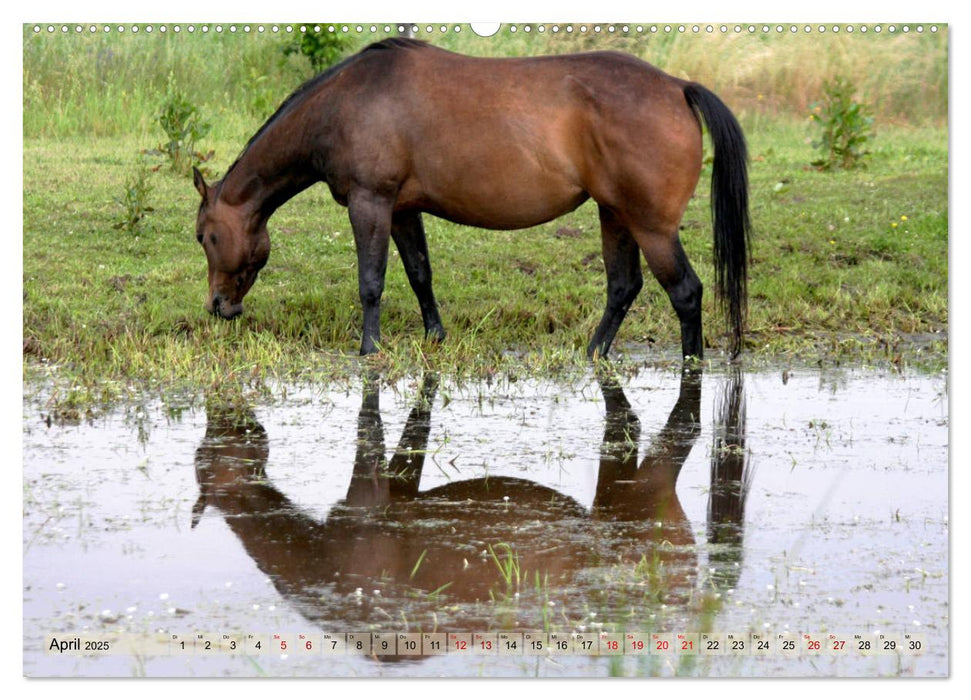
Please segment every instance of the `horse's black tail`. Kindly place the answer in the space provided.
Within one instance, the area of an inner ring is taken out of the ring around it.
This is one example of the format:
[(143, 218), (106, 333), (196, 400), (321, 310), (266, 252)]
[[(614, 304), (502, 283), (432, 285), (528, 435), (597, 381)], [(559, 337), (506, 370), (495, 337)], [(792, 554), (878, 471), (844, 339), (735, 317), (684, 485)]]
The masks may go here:
[(690, 83), (684, 87), (684, 95), (690, 107), (703, 118), (713, 142), (714, 154), (711, 190), (711, 205), (714, 224), (714, 254), (717, 297), (725, 311), (733, 334), (732, 355), (737, 355), (741, 349), (747, 302), (747, 272), (749, 257), (750, 220), (748, 210), (747, 152), (743, 133), (733, 114), (715, 94), (698, 84)]

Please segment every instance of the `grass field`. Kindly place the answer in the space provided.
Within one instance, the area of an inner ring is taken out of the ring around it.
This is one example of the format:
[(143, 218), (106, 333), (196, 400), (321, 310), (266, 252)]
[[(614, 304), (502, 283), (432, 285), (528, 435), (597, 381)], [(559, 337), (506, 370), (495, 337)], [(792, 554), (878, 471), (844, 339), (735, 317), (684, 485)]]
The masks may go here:
[[(149, 213), (134, 233), (113, 228), (125, 215), (118, 201), (140, 167), (140, 152), (164, 141), (157, 117), (167, 92), (182, 90), (214, 127), (201, 145), (215, 154), (207, 166), (217, 175), (225, 170), (264, 118), (310, 73), (301, 55), (283, 55), (281, 36), (103, 33), (36, 34), (24, 27), (23, 343), (26, 375), (50, 372), (71, 387), (73, 400), (112, 392), (132, 381), (212, 383), (231, 377), (244, 380), (344, 375), (359, 344), (360, 320), (353, 241), (347, 217), (322, 185), (312, 188), (283, 207), (270, 222), (272, 258), (248, 298), (246, 315), (228, 324), (205, 314), (206, 261), (192, 234), (198, 198), (190, 180), (164, 167), (147, 174)], [(505, 33), (490, 40), (476, 38), (467, 31), (433, 36), (434, 42), (469, 53), (510, 55), (596, 48), (602, 45), (632, 51), (670, 71), (708, 84), (735, 109), (749, 141), (754, 238), (746, 357), (818, 361), (859, 361), (944, 367), (947, 357), (948, 295), (947, 31), (898, 34), (712, 34), (639, 37)], [(590, 202), (566, 217), (527, 231), (488, 233), (425, 217), (437, 294), (449, 338), (440, 347), (424, 344), (416, 301), (393, 250), (382, 308), (384, 350), (374, 363), (403, 371), (429, 366), (460, 376), (547, 372), (584, 366), (584, 349), (602, 312), (605, 290), (596, 209)], [(838, 74), (848, 77), (874, 113), (876, 134), (867, 168), (850, 171), (813, 170), (815, 127), (807, 118), (824, 82)], [(659, 361), (676, 360), (680, 332), (668, 299), (650, 277), (617, 337), (616, 351)], [(713, 289), (707, 168), (683, 222), (682, 241), (706, 288)], [(705, 302), (705, 335), (713, 360), (727, 344), (726, 330), (708, 293)], [(371, 38), (350, 34), (349, 51)]]

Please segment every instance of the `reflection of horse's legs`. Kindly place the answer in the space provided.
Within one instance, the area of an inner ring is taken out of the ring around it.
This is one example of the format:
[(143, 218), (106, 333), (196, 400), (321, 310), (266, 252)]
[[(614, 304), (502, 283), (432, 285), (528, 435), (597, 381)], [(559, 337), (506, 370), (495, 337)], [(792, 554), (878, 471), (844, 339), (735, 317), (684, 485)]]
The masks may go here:
[(368, 506), (387, 503), (389, 499), (389, 489), (386, 463), (383, 424), (379, 408), (379, 391), (380, 385), (376, 377), (368, 377), (364, 382), (362, 404), (358, 418), (358, 438), (353, 471), (347, 492), (346, 503), (351, 506)]
[(649, 519), (666, 522), (666, 526), (682, 532), (679, 536), (690, 537), (690, 529), (677, 495), (676, 485), (679, 474), (701, 431), (700, 421), (701, 372), (683, 371), (678, 397), (662, 429), (654, 435), (641, 461), (637, 463), (639, 434), (637, 421), (620, 388), (602, 381), (601, 386), (608, 409), (606, 419), (595, 505), (602, 515), (616, 519)]
[(360, 189), (351, 192), (348, 199), (349, 215), (357, 248), (359, 290), (363, 311), (363, 327), (361, 349), (361, 355), (375, 353), (380, 339), (380, 300), (383, 292), (388, 254), (392, 204), (387, 198), (367, 190)]
[(352, 506), (365, 506), (386, 504), (392, 499), (408, 499), (417, 495), (431, 424), (431, 407), (435, 397), (438, 379), (434, 373), (425, 374), (419, 396), (408, 417), (396, 450), (390, 462), (386, 459), (383, 422), (380, 412), (380, 377), (375, 371), (364, 378), (362, 403), (358, 418), (358, 436), (353, 473), (348, 489), (346, 503)]
[(736, 366), (729, 378), (716, 405), (715, 431), (712, 449), (708, 515), (709, 541), (738, 539), (740, 544), (744, 515), (744, 510), (749, 481), (748, 470), (748, 453), (745, 448), (746, 434), (746, 412), (742, 375)]
[(617, 498), (623, 498), (623, 494), (635, 476), (638, 466), (638, 453), (640, 434), (640, 423), (623, 390), (614, 378), (597, 376), (605, 402), (606, 413), (603, 439), (601, 445), (600, 460), (594, 505), (595, 509), (610, 509)]
[(665, 425), (652, 442), (658, 449), (654, 454), (660, 459), (667, 459), (678, 463), (674, 472), (675, 478), (701, 432), (700, 416), (702, 381), (702, 372), (683, 368), (680, 381), (678, 397)]
[(603, 258), (607, 279), (607, 303), (602, 319), (588, 347), (587, 353), (590, 357), (606, 355), (613, 340), (631, 305), (638, 294), (643, 284), (638, 247), (628, 230), (619, 223), (611, 210), (601, 205), (600, 210)]
[(432, 287), (432, 275), (426, 237), (420, 212), (401, 212), (394, 214), (392, 220), (391, 235), (397, 247), (410, 283), (419, 303), (424, 325), (426, 338), (440, 341), (445, 338), (445, 331), (438, 310)]
[(437, 388), (437, 375), (430, 373), (425, 375), (419, 396), (409, 414), (396, 450), (390, 461), (389, 470), (391, 474), (390, 494), (393, 499), (409, 499), (417, 497), (431, 428), (431, 410)]
[(693, 356), (701, 359), (703, 354), (701, 307), (703, 290), (701, 282), (689, 263), (677, 233), (661, 234), (653, 233), (637, 233), (636, 237), (651, 270), (667, 293), (681, 323), (683, 357)]

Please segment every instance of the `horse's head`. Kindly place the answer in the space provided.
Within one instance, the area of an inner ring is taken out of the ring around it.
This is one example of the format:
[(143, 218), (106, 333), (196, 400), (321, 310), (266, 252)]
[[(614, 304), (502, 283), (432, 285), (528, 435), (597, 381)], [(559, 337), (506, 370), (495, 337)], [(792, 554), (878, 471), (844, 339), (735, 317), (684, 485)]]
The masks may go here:
[(244, 204), (229, 203), (222, 198), (220, 183), (208, 186), (199, 170), (194, 169), (194, 183), (202, 198), (196, 225), (196, 239), (203, 246), (208, 262), (209, 297), (205, 306), (206, 310), (225, 319), (232, 319), (243, 312), (242, 300), (257, 279), (258, 273), (266, 263), (270, 253), (270, 242), (264, 219)]

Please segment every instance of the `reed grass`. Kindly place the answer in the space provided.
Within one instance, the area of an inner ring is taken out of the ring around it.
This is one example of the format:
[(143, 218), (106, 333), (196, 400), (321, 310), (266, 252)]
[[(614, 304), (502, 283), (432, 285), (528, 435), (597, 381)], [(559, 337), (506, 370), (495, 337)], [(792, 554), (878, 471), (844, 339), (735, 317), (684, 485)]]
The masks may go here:
[[(823, 82), (839, 75), (856, 85), (863, 99), (872, 104), (876, 118), (917, 125), (945, 123), (948, 103), (948, 34), (946, 26), (932, 32), (929, 25), (897, 25), (894, 32), (826, 31), (790, 31), (790, 27), (735, 31), (666, 31), (663, 25), (629, 25), (629, 33), (578, 29), (540, 32), (537, 25), (518, 25), (515, 33), (506, 28), (491, 38), (478, 37), (465, 25), (460, 32), (420, 29), (418, 36), (455, 51), (484, 56), (536, 55), (602, 49), (620, 50), (640, 56), (674, 75), (700, 82), (716, 90), (737, 112), (802, 115), (820, 94)], [(104, 31), (103, 25), (83, 25), (83, 31), (34, 32), (33, 25), (24, 25), (24, 136), (152, 134), (162, 97), (173, 85), (213, 118), (218, 137), (235, 136), (240, 129), (254, 129), (311, 72), (309, 61), (298, 55), (284, 55), (302, 25), (296, 22), (294, 33), (236, 29), (202, 32), (146, 31), (146, 24), (137, 32)], [(383, 24), (375, 33), (348, 31), (348, 51), (355, 51), (371, 41), (398, 34), (395, 27), (385, 33)], [(333, 25), (321, 24), (323, 32)]]

